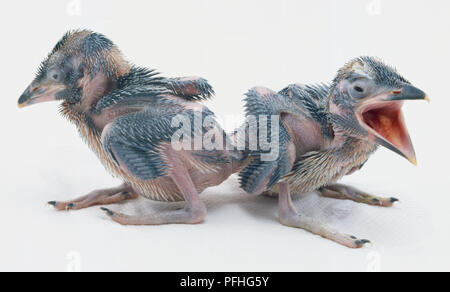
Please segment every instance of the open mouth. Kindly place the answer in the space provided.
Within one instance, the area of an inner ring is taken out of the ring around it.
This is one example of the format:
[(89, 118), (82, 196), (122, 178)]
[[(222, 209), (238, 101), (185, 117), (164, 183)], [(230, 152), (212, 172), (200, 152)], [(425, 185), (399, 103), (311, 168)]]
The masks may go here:
[(403, 101), (380, 101), (365, 107), (361, 113), (361, 119), (365, 127), (375, 138), (378, 143), (396, 152), (416, 164), (415, 152), (406, 126), (404, 120), (402, 112)]

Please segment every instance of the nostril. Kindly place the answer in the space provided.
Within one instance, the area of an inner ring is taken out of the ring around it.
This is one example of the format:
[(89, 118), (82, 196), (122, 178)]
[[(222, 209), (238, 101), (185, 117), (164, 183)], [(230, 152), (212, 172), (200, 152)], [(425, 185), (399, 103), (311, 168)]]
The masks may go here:
[(397, 95), (402, 93), (402, 91), (400, 90), (394, 90), (396, 91), (392, 91), (392, 93)]

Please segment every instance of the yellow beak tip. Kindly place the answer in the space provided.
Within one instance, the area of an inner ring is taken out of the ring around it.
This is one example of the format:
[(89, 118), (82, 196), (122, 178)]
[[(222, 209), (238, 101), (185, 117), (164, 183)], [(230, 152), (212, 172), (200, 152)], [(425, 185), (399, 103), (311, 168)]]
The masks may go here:
[(418, 163), (416, 158), (410, 158), (409, 160), (414, 166), (418, 166)]
[(18, 103), (17, 105), (19, 109), (25, 108), (26, 107), (30, 105), (30, 102), (26, 101), (28, 102)]
[(424, 100), (428, 102), (429, 103), (431, 103), (431, 99), (427, 96), (425, 96)]

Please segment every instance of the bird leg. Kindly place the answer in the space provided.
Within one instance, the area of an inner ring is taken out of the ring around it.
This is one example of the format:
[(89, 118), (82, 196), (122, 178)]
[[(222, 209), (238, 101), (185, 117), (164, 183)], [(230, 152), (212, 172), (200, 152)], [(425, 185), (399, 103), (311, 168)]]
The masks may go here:
[(140, 196), (135, 192), (134, 192), (131, 186), (127, 184), (124, 184), (118, 187), (93, 191), (87, 195), (74, 200), (62, 202), (52, 201), (47, 203), (55, 207), (55, 209), (60, 211), (69, 210), (77, 210), (86, 208), (91, 207), (97, 205), (106, 205), (118, 203), (127, 200), (136, 199)]
[(185, 198), (187, 206), (183, 209), (140, 216), (130, 216), (112, 211), (106, 208), (102, 208), (111, 219), (123, 225), (152, 225), (175, 224), (197, 224), (203, 222), (206, 216), (206, 205), (200, 200), (198, 192), (186, 168), (175, 154), (170, 152), (166, 155), (170, 161), (172, 166), (171, 177)]
[(320, 194), (325, 197), (346, 200), (352, 200), (359, 203), (363, 203), (376, 206), (387, 207), (391, 207), (394, 203), (400, 201), (397, 199), (392, 197), (388, 198), (379, 197), (371, 195), (365, 192), (359, 190), (353, 187), (340, 184), (333, 184), (319, 189)]
[(360, 248), (371, 241), (363, 239), (359, 239), (354, 236), (343, 234), (332, 229), (319, 221), (309, 217), (299, 215), (292, 203), (291, 196), (288, 183), (279, 183), (279, 219), (282, 224), (286, 226), (303, 229), (311, 232), (312, 233), (333, 241), (350, 248)]

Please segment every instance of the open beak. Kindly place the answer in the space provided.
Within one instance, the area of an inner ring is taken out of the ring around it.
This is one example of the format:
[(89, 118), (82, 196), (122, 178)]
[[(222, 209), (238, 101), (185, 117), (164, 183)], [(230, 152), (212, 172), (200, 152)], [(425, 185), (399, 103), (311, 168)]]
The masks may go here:
[(18, 101), (18, 107), (21, 108), (34, 104), (43, 102), (52, 101), (56, 100), (56, 94), (61, 91), (65, 89), (65, 86), (61, 85), (48, 85), (34, 84), (34, 83), (28, 87), (21, 96)]
[(405, 123), (402, 111), (402, 107), (405, 100), (429, 100), (426, 94), (421, 90), (415, 87), (405, 83), (401, 89), (379, 95), (363, 103), (358, 110), (358, 118), (365, 129), (369, 132), (369, 136), (374, 142), (387, 148), (406, 158), (415, 165), (417, 165), (416, 154), (409, 134)]

